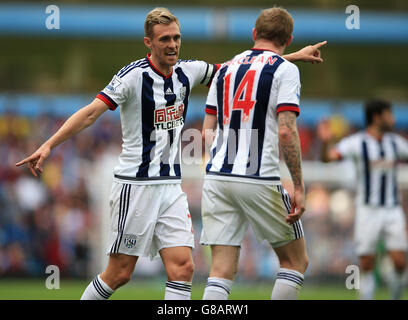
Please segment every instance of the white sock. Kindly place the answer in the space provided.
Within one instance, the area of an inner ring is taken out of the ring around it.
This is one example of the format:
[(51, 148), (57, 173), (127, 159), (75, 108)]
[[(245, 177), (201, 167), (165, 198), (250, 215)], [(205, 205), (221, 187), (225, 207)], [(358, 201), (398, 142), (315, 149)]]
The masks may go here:
[(271, 296), (271, 300), (297, 300), (301, 288), (302, 288), (304, 277), (304, 275), (297, 271), (290, 269), (280, 268), (278, 272), (274, 287)]
[(191, 298), (191, 282), (183, 281), (167, 281), (166, 284), (165, 295), (164, 300), (190, 300)]
[(402, 295), (403, 283), (403, 277), (404, 273), (402, 272), (394, 271), (392, 277), (390, 285), (390, 290), (391, 296), (389, 297), (393, 300), (400, 300)]
[(81, 300), (107, 300), (111, 296), (114, 291), (104, 282), (102, 280), (98, 274), (94, 279), (88, 286), (85, 290), (81, 298)]
[(230, 280), (221, 278), (212, 277), (208, 277), (207, 283), (203, 296), (203, 300), (227, 300), (230, 293), (230, 289), (234, 281)]
[(360, 276), (360, 293), (359, 291), (360, 300), (371, 300), (374, 298), (375, 286), (375, 281), (374, 274), (371, 270), (370, 272), (362, 272)]

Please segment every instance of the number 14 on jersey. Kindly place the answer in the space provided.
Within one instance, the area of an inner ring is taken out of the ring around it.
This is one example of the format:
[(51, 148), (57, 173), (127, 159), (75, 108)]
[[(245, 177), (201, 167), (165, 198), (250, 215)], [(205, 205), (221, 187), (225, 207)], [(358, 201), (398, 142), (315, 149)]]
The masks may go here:
[(255, 105), (256, 101), (251, 99), (254, 85), (254, 81), (256, 70), (248, 70), (245, 74), (238, 86), (236, 91), (232, 99), (232, 111), (230, 106), (230, 101), (231, 73), (227, 74), (224, 79), (224, 97), (223, 102), (224, 106), (223, 121), (224, 125), (229, 123), (231, 114), (231, 112), (235, 110), (241, 110), (242, 117), (242, 121), (245, 122), (249, 121), (250, 112)]

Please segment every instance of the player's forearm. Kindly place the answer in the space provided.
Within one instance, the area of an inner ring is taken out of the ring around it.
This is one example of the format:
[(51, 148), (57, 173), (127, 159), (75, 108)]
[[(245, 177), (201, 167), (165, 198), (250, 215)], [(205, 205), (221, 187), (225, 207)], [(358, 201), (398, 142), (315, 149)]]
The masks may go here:
[(282, 56), (285, 59), (291, 62), (295, 62), (299, 60), (300, 60), (297, 52), (293, 52), (295, 53), (286, 54)]
[(217, 125), (217, 119), (215, 115), (211, 115), (207, 114), (204, 119), (202, 131), (202, 140), (204, 144), (206, 150), (210, 150), (210, 148), (212, 144), (215, 137), (215, 132)]
[(320, 152), (320, 160), (323, 162), (330, 162), (329, 152), (330, 148), (330, 143), (325, 141), (323, 141), (321, 145)]
[(98, 117), (99, 116), (96, 110), (92, 109), (89, 105), (74, 113), (72, 116), (67, 119), (61, 127), (52, 137), (47, 140), (44, 144), (45, 145), (52, 149), (81, 131), (86, 128), (93, 124)]
[(304, 185), (302, 173), (302, 166), (301, 153), (300, 142), (298, 133), (296, 125), (296, 115), (291, 112), (285, 112), (285, 115), (279, 117), (279, 143), (282, 154), (291, 176), (295, 189), (304, 190)]

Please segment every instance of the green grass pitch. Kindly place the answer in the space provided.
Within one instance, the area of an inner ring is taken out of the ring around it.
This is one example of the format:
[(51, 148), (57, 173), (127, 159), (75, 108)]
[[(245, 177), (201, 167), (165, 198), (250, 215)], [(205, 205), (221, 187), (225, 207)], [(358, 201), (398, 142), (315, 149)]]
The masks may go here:
[[(60, 284), (60, 289), (46, 289), (45, 280), (38, 279), (34, 280), (28, 279), (2, 279), (0, 282), (0, 300), (78, 300), (89, 282), (88, 281), (61, 279)], [(130, 283), (118, 290), (111, 298), (113, 300), (162, 300), (164, 295), (164, 287), (165, 279), (160, 279), (153, 281), (141, 281), (133, 278)], [(305, 300), (355, 300), (357, 296), (356, 290), (347, 290), (345, 286), (324, 284), (320, 285), (315, 284), (311, 285), (306, 284), (300, 295), (300, 299)], [(238, 283), (233, 285), (230, 296), (230, 300), (268, 300), (274, 283), (262, 284), (244, 285)], [(200, 300), (204, 289), (205, 284), (193, 284), (192, 291), (192, 300)], [(378, 288), (376, 294), (375, 299), (386, 300), (390, 297), (387, 288)], [(404, 299), (408, 299), (408, 289), (404, 295)]]

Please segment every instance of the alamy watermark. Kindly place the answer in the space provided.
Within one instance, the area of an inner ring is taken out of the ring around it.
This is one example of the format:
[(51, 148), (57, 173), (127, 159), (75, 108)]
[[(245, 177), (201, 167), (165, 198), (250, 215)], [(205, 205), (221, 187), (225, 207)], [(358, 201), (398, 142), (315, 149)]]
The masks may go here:
[(358, 266), (354, 265), (348, 265), (346, 268), (345, 272), (346, 274), (350, 274), (346, 279), (345, 285), (347, 289), (352, 290), (359, 290), (360, 288), (360, 270)]
[(345, 13), (348, 14), (348, 15), (345, 21), (345, 25), (348, 30), (351, 30), (360, 29), (360, 10), (358, 6), (354, 5), (350, 5), (346, 7)]
[(60, 271), (58, 266), (54, 265), (48, 265), (45, 271), (46, 274), (50, 274), (46, 279), (45, 284), (46, 288), (50, 290), (56, 289), (60, 289)]
[(60, 10), (58, 6), (54, 5), (48, 5), (45, 10), (45, 13), (48, 15), (45, 21), (45, 25), (48, 30), (52, 30), (55, 29), (59, 30), (60, 28)]

